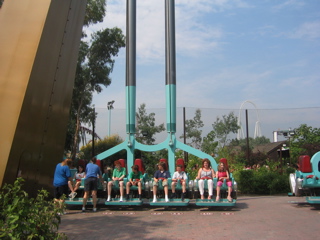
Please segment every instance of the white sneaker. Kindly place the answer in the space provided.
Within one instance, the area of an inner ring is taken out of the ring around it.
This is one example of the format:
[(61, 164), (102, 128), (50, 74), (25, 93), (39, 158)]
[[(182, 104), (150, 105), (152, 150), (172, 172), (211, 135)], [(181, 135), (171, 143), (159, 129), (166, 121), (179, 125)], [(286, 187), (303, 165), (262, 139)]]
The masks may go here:
[(109, 202), (110, 202), (111, 198), (109, 195), (106, 201)]
[(72, 196), (72, 191), (68, 196), (71, 198)]
[(165, 202), (169, 202), (169, 200), (166, 196), (165, 201)]
[(82, 212), (85, 212), (86, 208), (85, 210), (85, 207), (82, 207)]
[(73, 192), (71, 198), (74, 199), (77, 194), (77, 192)]
[(154, 204), (156, 201), (157, 203), (157, 198), (155, 196), (153, 199)]
[(121, 195), (119, 202), (122, 202), (123, 201), (123, 197)]
[(96, 212), (97, 210), (97, 208), (93, 208), (93, 212)]

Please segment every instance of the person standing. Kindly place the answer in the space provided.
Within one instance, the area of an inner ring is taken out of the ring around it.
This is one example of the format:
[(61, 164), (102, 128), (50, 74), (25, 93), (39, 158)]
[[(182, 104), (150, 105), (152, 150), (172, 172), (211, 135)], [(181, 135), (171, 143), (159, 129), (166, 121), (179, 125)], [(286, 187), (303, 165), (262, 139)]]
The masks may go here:
[(93, 211), (96, 212), (97, 208), (96, 209), (97, 199), (98, 180), (98, 176), (100, 180), (103, 184), (102, 175), (100, 168), (96, 163), (96, 159), (95, 157), (91, 159), (90, 163), (87, 164), (85, 172), (84, 194), (82, 211), (84, 212), (87, 209), (85, 208), (90, 192), (92, 192), (93, 206)]
[[(57, 164), (55, 169), (54, 176), (53, 184), (54, 186), (54, 201), (60, 205), (58, 206), (62, 209), (63, 207), (64, 199), (68, 194), (69, 185), (68, 183), (72, 181), (71, 175), (70, 168), (72, 165), (72, 160), (67, 158), (65, 158), (62, 162)], [(73, 189), (70, 190), (73, 191)], [(72, 184), (71, 187), (72, 189)]]

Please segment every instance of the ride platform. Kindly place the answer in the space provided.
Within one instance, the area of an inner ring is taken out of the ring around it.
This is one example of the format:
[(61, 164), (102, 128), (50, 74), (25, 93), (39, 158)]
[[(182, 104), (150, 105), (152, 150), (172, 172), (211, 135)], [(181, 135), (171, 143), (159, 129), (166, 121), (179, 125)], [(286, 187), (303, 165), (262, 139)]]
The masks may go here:
[[(70, 205), (82, 205), (83, 203), (83, 198), (68, 198), (65, 200), (65, 204)], [(93, 200), (92, 198), (88, 198), (87, 201), (86, 205), (93, 205)], [(99, 198), (97, 198), (97, 204), (101, 204), (103, 199)]]
[(198, 206), (211, 207), (215, 206), (220, 207), (218, 206), (225, 207), (232, 207), (236, 205), (236, 201), (234, 198), (231, 203), (226, 199), (220, 199), (220, 201), (216, 202), (216, 201), (212, 199), (213, 200), (203, 199), (205, 200), (199, 199), (196, 200), (196, 205)]
[(130, 198), (128, 201), (124, 199), (124, 200), (120, 202), (120, 198), (112, 198), (111, 201), (107, 202), (106, 200), (104, 204), (108, 206), (141, 206), (143, 204), (143, 200), (139, 200), (139, 198)]
[(181, 201), (181, 199), (169, 199), (169, 202), (166, 202), (164, 198), (159, 198), (161, 199), (157, 199), (157, 202), (153, 202), (153, 198), (152, 200), (151, 198), (149, 202), (150, 206), (164, 206), (168, 207), (173, 206), (171, 207), (187, 206), (189, 205), (190, 199), (184, 199), (184, 201)]
[(320, 197), (318, 196), (316, 197), (306, 197), (306, 201), (310, 204), (320, 204)]

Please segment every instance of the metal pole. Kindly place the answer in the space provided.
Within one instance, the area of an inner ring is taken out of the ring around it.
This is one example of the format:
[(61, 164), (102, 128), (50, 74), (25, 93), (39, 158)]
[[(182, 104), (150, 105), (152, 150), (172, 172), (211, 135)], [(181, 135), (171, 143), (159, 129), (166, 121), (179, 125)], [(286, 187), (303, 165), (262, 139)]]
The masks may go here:
[(95, 116), (96, 118), (95, 113), (95, 108), (93, 108), (93, 114), (92, 129), (92, 157), (96, 156), (95, 155), (95, 150), (94, 152), (95, 144)]
[(126, 27), (127, 25), (126, 34), (126, 93), (127, 91), (126, 98), (126, 106), (127, 111), (126, 116), (127, 117), (126, 122), (127, 125), (126, 128), (127, 133), (131, 134), (135, 134), (135, 120), (136, 108), (135, 110), (136, 104), (136, 0), (127, 0), (127, 19)]
[(247, 159), (250, 166), (251, 166), (250, 158), (249, 143), (249, 136), (248, 121), (248, 110), (246, 109), (245, 113), (246, 111), (246, 134), (247, 150)]
[(174, 0), (165, 0), (165, 36), (166, 68), (165, 66), (166, 72), (166, 96), (167, 102), (167, 132), (174, 133), (176, 132), (176, 60), (175, 37), (175, 4)]
[[(183, 107), (183, 124), (184, 140), (184, 144), (186, 144), (186, 116), (185, 107)], [(186, 164), (188, 161), (188, 152), (184, 151), (184, 158)]]
[(111, 107), (108, 107), (109, 111), (109, 115), (108, 113), (109, 117), (108, 130), (108, 137), (110, 137), (111, 133), (110, 135), (111, 131)]

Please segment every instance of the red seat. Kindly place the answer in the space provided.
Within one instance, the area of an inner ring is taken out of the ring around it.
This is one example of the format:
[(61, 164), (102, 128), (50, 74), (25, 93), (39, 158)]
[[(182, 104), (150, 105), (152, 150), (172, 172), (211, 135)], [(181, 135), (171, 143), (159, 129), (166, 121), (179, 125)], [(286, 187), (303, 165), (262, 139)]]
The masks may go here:
[(120, 162), (122, 169), (123, 167), (126, 168), (126, 174), (128, 174), (127, 166), (126, 161), (125, 159), (119, 159), (118, 161)]
[(168, 168), (165, 170), (169, 170), (168, 165), (167, 159), (160, 159), (160, 162), (164, 162), (166, 164), (166, 168)]
[(103, 172), (103, 161), (98, 159), (96, 161), (97, 166), (98, 165), (102, 172)]
[(144, 175), (145, 171), (144, 165), (141, 159), (135, 159), (134, 164), (134, 165), (138, 165), (139, 167), (139, 171), (141, 171), (142, 175), (143, 173)]
[(303, 155), (298, 158), (299, 166), (299, 170), (302, 172), (307, 173), (312, 172), (312, 167), (310, 161), (310, 156), (306, 155)]
[(176, 166), (179, 165), (183, 166), (182, 167), (182, 171), (185, 171), (185, 166), (184, 159), (180, 158), (179, 159), (178, 158), (176, 162)]

